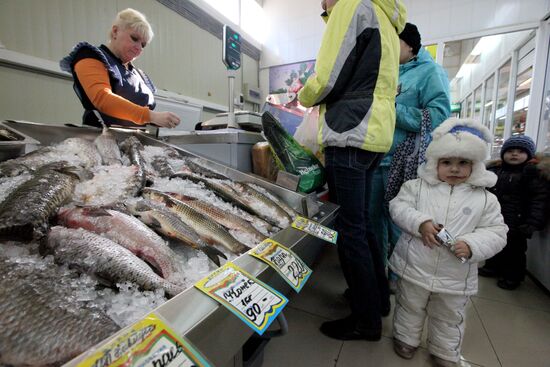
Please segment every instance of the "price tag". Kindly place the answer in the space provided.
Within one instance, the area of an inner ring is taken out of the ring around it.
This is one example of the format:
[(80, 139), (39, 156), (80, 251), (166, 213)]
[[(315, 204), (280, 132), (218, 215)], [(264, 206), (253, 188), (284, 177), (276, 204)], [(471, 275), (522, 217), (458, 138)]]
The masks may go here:
[(310, 234), (331, 243), (336, 244), (337, 240), (338, 232), (322, 225), (307, 218), (302, 217), (298, 216), (292, 224), (292, 227)]
[(223, 305), (259, 334), (262, 335), (288, 302), (287, 298), (278, 292), (262, 282), (254, 278), (249, 274), (232, 263), (228, 262), (195, 284), (196, 287)]
[(92, 352), (83, 361), (79, 363), (78, 367), (109, 367), (114, 366), (165, 367), (172, 366), (177, 367), (212, 366), (187, 340), (177, 334), (163, 322), (159, 316), (152, 313), (143, 319), (131, 326), (129, 330)]
[(296, 292), (300, 291), (310, 276), (312, 271), (298, 256), (289, 249), (285, 247), (281, 244), (271, 239), (266, 239), (257, 246), (249, 251), (249, 254), (264, 261), (275, 269), (285, 280), (289, 284), (293, 287)]

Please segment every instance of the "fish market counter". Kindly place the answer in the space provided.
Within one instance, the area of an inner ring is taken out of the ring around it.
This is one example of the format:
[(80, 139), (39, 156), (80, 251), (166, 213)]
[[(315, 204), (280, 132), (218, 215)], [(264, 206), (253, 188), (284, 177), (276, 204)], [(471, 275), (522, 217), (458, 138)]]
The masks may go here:
[(251, 151), (254, 144), (265, 140), (260, 133), (247, 131), (239, 129), (227, 129), (222, 129), (207, 131), (196, 131), (176, 132), (172, 135), (161, 136), (159, 139), (171, 145), (184, 149), (234, 168), (242, 172), (252, 172), (252, 166)]
[[(187, 338), (215, 367), (242, 366), (242, 349), (244, 344), (255, 332), (242, 321), (219, 303), (209, 297), (195, 287), (189, 287), (157, 308), (153, 312), (162, 317), (169, 327), (178, 334)], [(171, 143), (177, 141), (177, 136), (165, 141), (151, 136), (142, 131), (114, 129), (115, 133), (120, 140), (133, 134), (144, 145), (163, 147), (170, 147), (178, 151), (181, 156), (203, 158), (206, 166), (236, 181), (250, 182), (266, 189), (275, 194), (300, 214), (325, 226), (332, 226), (338, 207), (331, 203), (319, 201), (315, 194), (307, 195), (290, 191), (257, 177), (200, 156)], [(33, 139), (43, 145), (56, 144), (71, 136), (92, 140), (102, 132), (98, 129), (74, 127), (15, 121), (5, 121), (0, 124)], [(271, 238), (289, 248), (310, 267), (323, 247), (331, 244), (304, 232), (289, 226), (271, 236)], [(265, 263), (245, 252), (231, 262), (254, 277), (265, 283), (284, 295), (290, 295), (295, 292), (283, 279), (279, 274)], [(92, 351), (88, 351), (66, 364), (66, 366), (76, 366)], [(129, 331), (129, 325), (95, 347), (100, 347), (115, 337)], [(27, 146), (27, 152), (36, 149), (36, 144)], [(274, 321), (269, 330), (276, 330), (278, 326)]]

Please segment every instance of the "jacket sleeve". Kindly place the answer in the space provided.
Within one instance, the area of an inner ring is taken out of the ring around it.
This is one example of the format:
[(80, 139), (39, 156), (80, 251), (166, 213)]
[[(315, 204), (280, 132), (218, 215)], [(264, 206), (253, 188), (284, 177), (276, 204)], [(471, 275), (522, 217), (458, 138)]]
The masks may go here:
[(549, 195), (548, 189), (549, 183), (540, 176), (540, 173), (536, 167), (532, 166), (526, 167), (527, 185), (526, 191), (529, 195), (528, 200), (525, 223), (528, 228), (526, 234), (530, 237), (534, 231), (543, 229), (546, 223), (546, 205), (548, 205)]
[[(433, 130), (450, 116), (450, 102), (449, 81), (444, 71), (431, 67), (431, 71), (427, 73), (424, 85), (421, 90), (419, 103), (421, 108), (409, 106), (397, 103), (396, 106), (396, 128), (412, 132), (419, 132), (422, 115), (422, 109), (428, 109), (430, 116)], [(416, 68), (409, 71), (415, 72)]]
[(501, 214), (501, 208), (496, 196), (489, 192), (486, 192), (486, 198), (487, 202), (479, 222), (474, 231), (457, 237), (457, 240), (462, 240), (467, 243), (470, 247), (472, 254), (470, 261), (474, 263), (482, 261), (492, 257), (503, 249), (506, 243), (508, 229)]
[(392, 220), (404, 231), (415, 236), (420, 237), (419, 227), (422, 223), (434, 219), (429, 216), (420, 212), (416, 208), (417, 197), (420, 191), (422, 183), (423, 183), (421, 179), (416, 179), (414, 180), (406, 181), (402, 186), (397, 196), (390, 201), (389, 207)]
[(315, 72), (309, 77), (304, 86), (298, 94), (298, 98), (301, 104), (306, 107), (310, 107), (319, 104), (329, 93), (338, 94), (341, 92), (335, 89), (336, 84), (342, 88), (348, 84), (346, 79), (350, 79), (352, 74), (348, 73), (344, 74), (340, 72), (342, 69), (342, 64), (349, 55), (344, 55), (343, 48), (350, 46), (342, 44), (344, 41), (349, 42), (350, 37), (346, 38), (346, 33), (355, 25), (352, 21), (355, 13), (355, 8), (361, 4), (349, 1), (341, 1), (336, 4), (329, 17), (315, 64)]

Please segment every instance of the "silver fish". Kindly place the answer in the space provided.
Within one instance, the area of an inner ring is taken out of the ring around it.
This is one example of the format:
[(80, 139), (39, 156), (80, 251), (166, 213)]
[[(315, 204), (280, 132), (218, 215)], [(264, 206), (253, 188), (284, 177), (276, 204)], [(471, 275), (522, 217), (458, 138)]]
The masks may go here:
[(262, 187), (255, 184), (246, 182), (241, 182), (248, 186), (266, 196), (273, 201), (285, 211), (291, 218), (293, 221), (297, 216), (301, 215), (280, 198), (268, 190)]
[(109, 239), (83, 229), (72, 229), (59, 226), (51, 227), (46, 240), (42, 244), (48, 253), (52, 253), (57, 262), (76, 267), (83, 272), (96, 275), (101, 279), (115, 283), (127, 281), (136, 283), (144, 290), (164, 289), (168, 295), (173, 296), (183, 291), (183, 287), (171, 283), (157, 275), (145, 262), (120, 245)]
[(0, 239), (28, 241), (42, 237), (46, 233), (49, 219), (62, 204), (71, 199), (78, 177), (70, 167), (64, 167), (64, 163), (58, 162), (43, 167), (37, 171), (34, 177), (22, 184), (9, 194), (0, 205)]
[(199, 212), (227, 228), (243, 232), (251, 236), (258, 243), (267, 238), (267, 237), (251, 226), (249, 222), (241, 218), (235, 214), (224, 210), (202, 201), (198, 199), (175, 193), (169, 193), (169, 195), (183, 202)]
[(195, 230), (183, 222), (180, 217), (161, 204), (144, 200), (142, 200), (134, 204), (126, 204), (131, 213), (144, 223), (150, 226), (160, 233), (169, 238), (175, 239), (186, 245), (203, 252), (218, 266), (220, 266), (220, 261), (218, 257), (227, 258), (222, 252), (217, 249), (206, 244), (196, 232)]
[(146, 174), (145, 166), (145, 162), (141, 152), (144, 150), (143, 146), (139, 140), (134, 136), (130, 136), (121, 143), (120, 147), (123, 153), (127, 155), (132, 165), (136, 166), (135, 183), (135, 194), (139, 193), (143, 187), (145, 187), (147, 179)]
[(193, 228), (206, 242), (219, 244), (234, 253), (241, 254), (247, 251), (248, 247), (243, 244), (232, 236), (227, 230), (217, 223), (213, 221), (184, 203), (162, 192), (148, 188), (144, 188), (143, 195), (148, 199), (162, 203), (181, 218), (181, 220)]
[(85, 303), (77, 301), (77, 289), (70, 286), (70, 273), (64, 273), (55, 265), (44, 268), (37, 268), (36, 264), (0, 259), (0, 365), (23, 366), (37, 366), (60, 365), (81, 354), (119, 330), (118, 326), (103, 313), (89, 307)]
[(64, 207), (59, 209), (57, 215), (58, 223), (70, 228), (82, 228), (108, 238), (124, 247), (155, 268), (164, 279), (176, 284), (183, 284), (184, 279), (182, 274), (183, 270), (177, 261), (174, 253), (162, 238), (135, 217), (114, 210), (99, 208), (84, 208), (80, 207), (70, 208)]
[(154, 156), (151, 165), (157, 172), (160, 176), (161, 177), (169, 177), (173, 175), (175, 173), (173, 169), (169, 163), (167, 158), (163, 156)]
[(202, 175), (209, 178), (222, 179), (228, 179), (228, 177), (209, 168), (207, 168), (200, 158), (187, 157), (185, 160), (185, 164), (193, 173)]
[(122, 159), (120, 151), (115, 137), (110, 130), (106, 127), (104, 127), (102, 133), (96, 138), (94, 142), (102, 158), (102, 161), (104, 165), (122, 164)]

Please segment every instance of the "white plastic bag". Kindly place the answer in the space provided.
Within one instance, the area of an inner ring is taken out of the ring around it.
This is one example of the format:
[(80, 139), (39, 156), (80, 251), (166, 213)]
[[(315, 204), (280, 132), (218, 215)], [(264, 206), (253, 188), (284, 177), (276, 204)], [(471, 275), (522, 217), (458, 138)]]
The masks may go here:
[(303, 120), (297, 128), (294, 134), (294, 139), (304, 147), (310, 150), (313, 154), (317, 155), (319, 150), (319, 146), (317, 138), (319, 129), (318, 125), (319, 117), (319, 106), (315, 106), (306, 110)]

